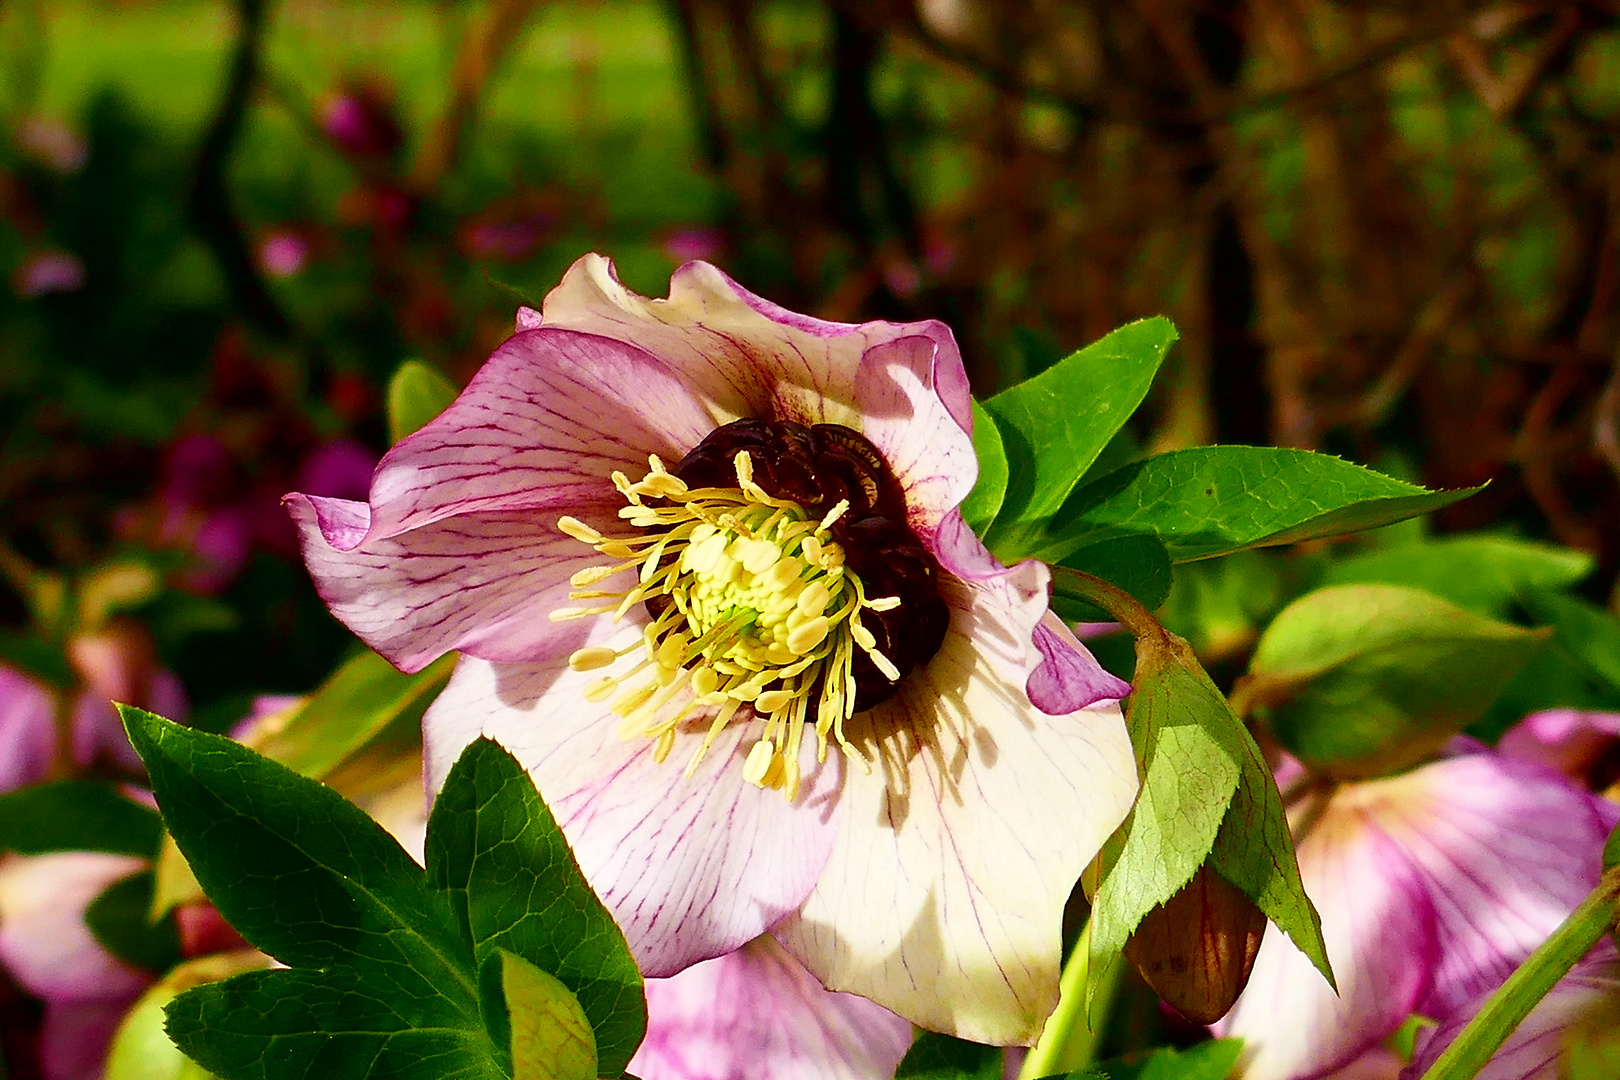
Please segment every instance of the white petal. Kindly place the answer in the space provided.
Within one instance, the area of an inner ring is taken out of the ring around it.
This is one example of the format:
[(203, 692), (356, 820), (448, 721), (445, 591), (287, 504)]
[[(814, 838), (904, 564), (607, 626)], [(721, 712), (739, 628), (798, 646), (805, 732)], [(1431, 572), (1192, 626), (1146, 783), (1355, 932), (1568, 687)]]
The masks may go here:
[(857, 717), (852, 733), (877, 761), (870, 776), (850, 768), (836, 849), (802, 912), (781, 924), (776, 936), (830, 987), (860, 993), (925, 1027), (989, 1044), (1032, 1042), (1057, 1000), (1061, 912), (1079, 875), (1129, 809), (1137, 788), (1134, 760), (1119, 708), (1111, 702), (1061, 716), (1047, 716), (1030, 705), (1024, 683), (1041, 658), (1029, 640), (1046, 598), (1021, 592), (1008, 577), (974, 586), (952, 579), (942, 591), (955, 614), (945, 645), (930, 664), (908, 677), (896, 698)]

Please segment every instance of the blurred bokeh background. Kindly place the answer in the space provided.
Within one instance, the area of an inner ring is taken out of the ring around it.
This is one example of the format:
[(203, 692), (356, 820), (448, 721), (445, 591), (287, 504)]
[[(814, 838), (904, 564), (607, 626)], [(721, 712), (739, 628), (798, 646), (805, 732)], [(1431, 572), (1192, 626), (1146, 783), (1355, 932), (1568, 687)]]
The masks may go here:
[[(249, 713), (255, 694), (307, 692), (355, 647), (309, 588), (278, 500), (288, 489), (359, 498), (387, 441), (386, 385), (400, 363), (417, 358), (461, 384), (579, 254), (605, 251), (631, 287), (660, 296), (675, 265), (703, 257), (782, 305), (838, 320), (942, 318), (957, 332), (977, 392), (989, 395), (1132, 318), (1168, 313), (1183, 334), (1148, 404), (1110, 457), (1221, 441), (1324, 449), (1436, 487), (1491, 485), (1419, 529), (1482, 529), (1579, 549), (1597, 560), (1581, 591), (1612, 606), (1620, 535), (1620, 5), (1598, 0), (246, 0), (0, 0), (0, 662), (57, 701), (128, 699), (221, 731)], [(1292, 565), (1252, 555), (1179, 580), (1165, 614), (1215, 662), (1235, 663), (1288, 591)], [(1548, 660), (1502, 711), (1598, 702), (1573, 666)], [(27, 1076), (38, 1006), (0, 985), (12, 1075)], [(118, 777), (134, 769), (115, 734), (55, 756)]]

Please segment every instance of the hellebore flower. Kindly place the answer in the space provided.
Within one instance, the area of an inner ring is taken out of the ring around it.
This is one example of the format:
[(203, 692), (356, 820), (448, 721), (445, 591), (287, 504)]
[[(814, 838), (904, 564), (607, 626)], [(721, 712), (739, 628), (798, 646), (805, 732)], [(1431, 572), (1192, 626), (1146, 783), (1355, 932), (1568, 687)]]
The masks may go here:
[(832, 324), (791, 313), (748, 293), (712, 266), (692, 262), (675, 273), (669, 300), (648, 300), (623, 288), (601, 256), (583, 258), (438, 419), (396, 446), (377, 467), (368, 504), (290, 494), (307, 564), (328, 607), (376, 650), (409, 671), (454, 648), (463, 659), (424, 722), (430, 788), (440, 783), (463, 745), (486, 733), (523, 760), (648, 976), (661, 977), (734, 950), (768, 930), (826, 986), (867, 996), (920, 1025), (995, 1044), (1032, 1041), (1057, 999), (1061, 909), (1081, 871), (1125, 815), (1137, 790), (1133, 758), (1116, 700), (1126, 692), (1047, 610), (1048, 569), (1033, 561), (1005, 568), (991, 557), (956, 511), (976, 479), (967, 378), (951, 334), (939, 323)]
[(66, 852), (27, 857), (11, 855), (0, 861), (0, 962), (26, 990), (46, 1003), (40, 1038), (39, 1056), (46, 1080), (91, 1080), (99, 1076), (108, 1041), (125, 1011), (153, 977), (116, 959), (96, 941), (83, 921), (87, 906), (112, 884), (148, 867), (140, 858), (89, 852)]
[(57, 754), (56, 699), (52, 691), (34, 679), (7, 665), (0, 664), (0, 793), (45, 779)]
[[(1474, 1080), (1558, 1080), (1574, 1076), (1611, 1076), (1620, 1062), (1620, 961), (1613, 944), (1605, 940), (1586, 956), (1544, 997), (1483, 1067)], [(1436, 1026), (1419, 1034), (1413, 1061), (1401, 1074), (1401, 1080), (1419, 1080), (1476, 1015), (1488, 995), (1483, 995)], [(1584, 1058), (1585, 1069), (1576, 1066), (1572, 1060)]]
[(871, 1001), (854, 995), (827, 991), (770, 936), (764, 936), (725, 956), (701, 962), (672, 977), (645, 981), (649, 1023), (646, 1037), (627, 1070), (643, 1080), (890, 1080), (914, 1038), (911, 1024)]
[(1551, 709), (1530, 714), (1504, 734), (1498, 745), (1499, 752), (1509, 756), (1550, 766), (1589, 788), (1612, 799), (1620, 800), (1620, 713), (1563, 709)]
[(1247, 988), (1216, 1031), (1246, 1039), (1241, 1066), (1244, 1080), (1301, 1080), (1338, 1070), (1396, 1030), (1411, 1012), (1443, 1018), (1500, 984), (1597, 885), (1603, 845), (1617, 811), (1549, 769), (1459, 740), (1460, 752), (1396, 776), (1342, 785), (1295, 808), (1295, 830), (1310, 821), (1296, 848), (1303, 885), (1319, 909), (1327, 951), (1340, 985), (1337, 997), (1299, 952), (1268, 927)]

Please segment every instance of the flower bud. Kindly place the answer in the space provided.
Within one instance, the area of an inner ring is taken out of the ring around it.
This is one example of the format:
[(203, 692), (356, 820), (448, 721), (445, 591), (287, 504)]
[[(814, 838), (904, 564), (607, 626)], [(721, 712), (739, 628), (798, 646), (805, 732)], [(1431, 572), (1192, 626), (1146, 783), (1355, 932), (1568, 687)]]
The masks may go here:
[(1266, 917), (1249, 898), (1205, 864), (1197, 870), (1190, 882), (1163, 904), (1154, 907), (1135, 930), (1122, 952), (1152, 989), (1182, 1015), (1199, 1024), (1211, 1024), (1227, 1013), (1247, 983), (1266, 925)]

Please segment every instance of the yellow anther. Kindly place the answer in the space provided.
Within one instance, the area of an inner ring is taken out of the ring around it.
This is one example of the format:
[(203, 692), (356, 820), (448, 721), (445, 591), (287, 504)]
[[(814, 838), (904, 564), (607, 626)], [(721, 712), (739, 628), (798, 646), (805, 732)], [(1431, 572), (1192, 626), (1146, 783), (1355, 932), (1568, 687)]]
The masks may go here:
[(821, 520), (816, 530), (818, 534), (827, 531), (849, 508), (849, 501), (845, 499), (838, 502)]
[(582, 693), (586, 700), (593, 703), (600, 703), (606, 700), (612, 694), (619, 684), (619, 680), (609, 677), (601, 677), (589, 683)]
[(827, 636), (831, 628), (830, 620), (823, 616), (819, 616), (799, 626), (790, 632), (786, 644), (787, 649), (796, 655), (801, 656), (809, 652), (821, 643)]
[(801, 549), (804, 559), (814, 565), (820, 565), (823, 557), (823, 545), (819, 538), (812, 535), (804, 538)]
[(901, 604), (900, 598), (895, 596), (864, 600), (864, 606), (876, 612), (884, 612), (898, 608)]
[(900, 673), (893, 663), (880, 652), (870, 648), (865, 651), (873, 663), (890, 682), (897, 682), (900, 678)]
[(692, 691), (697, 697), (702, 698), (714, 693), (719, 684), (718, 675), (712, 667), (702, 666), (693, 671), (691, 678)]
[(822, 614), (831, 598), (830, 591), (822, 581), (812, 581), (798, 595), (795, 606), (797, 612), (807, 616), (817, 616)]
[(743, 777), (745, 781), (760, 787), (766, 786), (766, 779), (776, 758), (776, 748), (769, 739), (761, 739), (751, 748), (743, 765)]
[(601, 581), (622, 569), (621, 567), (599, 565), (586, 568), (575, 572), (570, 579), (570, 584), (576, 588), (583, 588)]
[(615, 650), (601, 646), (589, 646), (574, 651), (569, 657), (569, 667), (576, 672), (586, 672), (600, 669), (609, 666), (617, 660), (619, 655)]
[(560, 622), (589, 615), (600, 614), (613, 610), (612, 606), (587, 608), (569, 607), (556, 609), (549, 613), (549, 619), (554, 622)]
[(753, 473), (751, 456), (747, 450), (739, 450), (734, 457), (734, 466), (740, 489), (745, 491), (753, 485)]
[(563, 516), (557, 520), (557, 526), (560, 531), (574, 539), (593, 546), (599, 543), (604, 539), (603, 535), (593, 528), (571, 516)]
[(757, 714), (770, 715), (777, 713), (791, 703), (794, 697), (793, 692), (785, 689), (775, 689), (760, 693), (753, 703), (754, 709)]
[(868, 628), (858, 622), (852, 620), (849, 625), (850, 632), (855, 642), (864, 650), (872, 650), (876, 644), (876, 638)]

